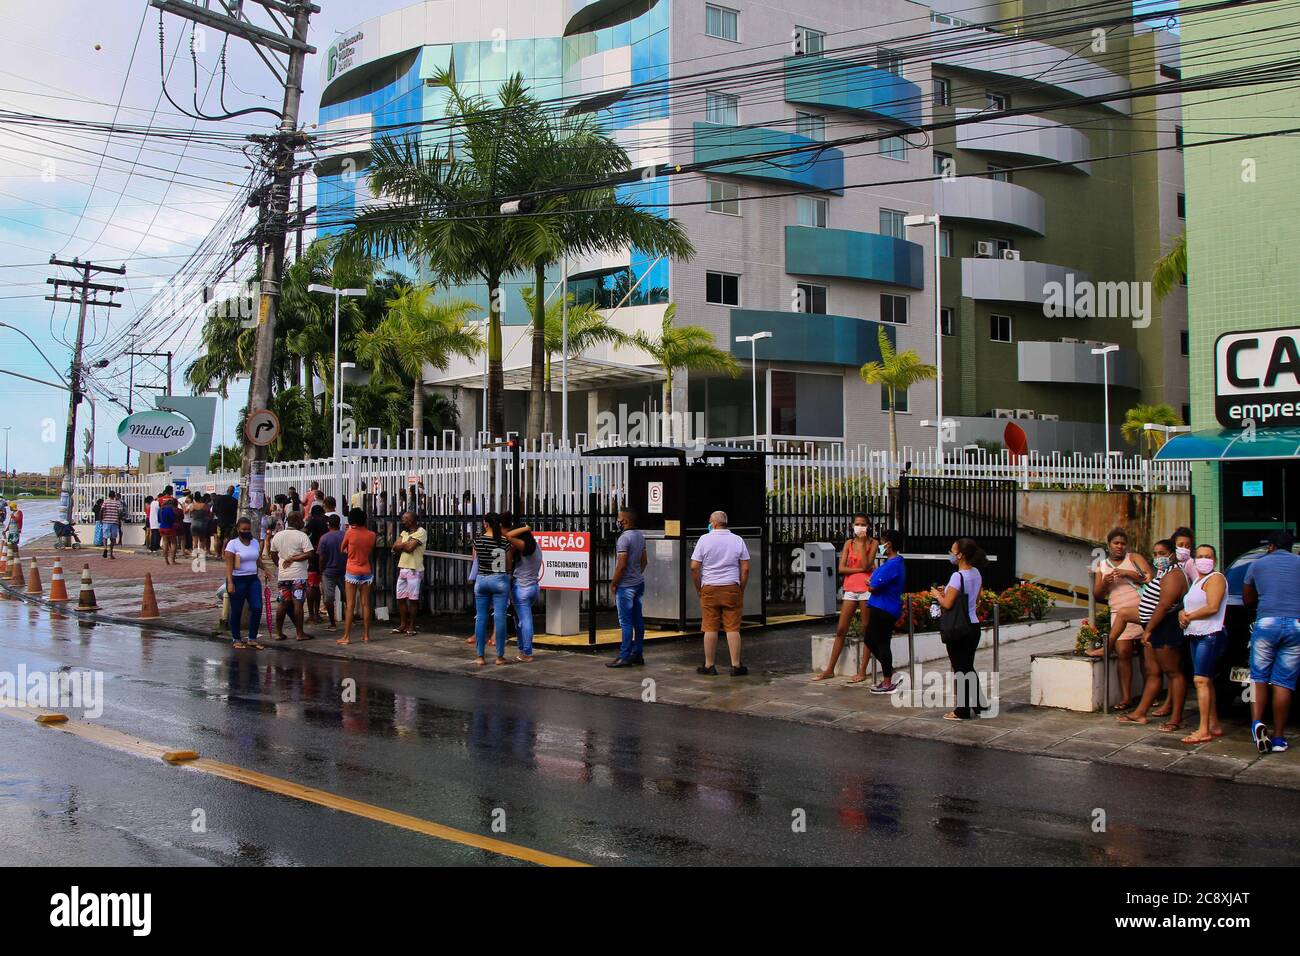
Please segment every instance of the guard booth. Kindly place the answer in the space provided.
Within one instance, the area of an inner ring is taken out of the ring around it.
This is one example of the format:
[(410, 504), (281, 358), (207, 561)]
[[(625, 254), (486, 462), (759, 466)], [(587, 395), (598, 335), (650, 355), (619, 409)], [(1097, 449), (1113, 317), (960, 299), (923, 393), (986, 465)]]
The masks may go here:
[(744, 539), (750, 554), (750, 576), (744, 596), (744, 620), (766, 624), (767, 513), (765, 452), (726, 447), (682, 448), (670, 446), (621, 446), (587, 450), (584, 457), (620, 457), (626, 459), (628, 480), (626, 504), (636, 512), (638, 527), (646, 536), (648, 560), (643, 610), (648, 625), (686, 630), (701, 619), (699, 600), (690, 576), (690, 557), (699, 539), (709, 532), (709, 516), (718, 509), (727, 513), (730, 530)]

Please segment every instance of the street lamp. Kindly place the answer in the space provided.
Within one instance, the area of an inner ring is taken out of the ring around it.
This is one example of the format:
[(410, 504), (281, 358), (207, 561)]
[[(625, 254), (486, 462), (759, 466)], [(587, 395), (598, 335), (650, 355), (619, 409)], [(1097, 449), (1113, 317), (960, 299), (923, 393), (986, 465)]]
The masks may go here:
[(742, 335), (734, 337), (737, 343), (749, 343), (751, 347), (752, 393), (752, 408), (754, 437), (754, 446), (758, 447), (757, 394), (756, 342), (772, 338), (772, 331), (761, 331), (750, 335)]
[[(940, 216), (936, 214), (927, 216), (921, 214), (904, 216), (904, 227), (920, 227), (931, 224), (933, 229), (934, 303), (934, 318), (936, 357), (936, 418), (943, 422), (943, 394), (942, 332), (941, 309), (940, 244), (941, 234)], [(943, 428), (936, 428), (936, 464), (942, 469), (943, 439)]]
[(1103, 430), (1104, 438), (1106, 473), (1106, 489), (1110, 490), (1110, 436), (1109, 429), (1110, 425), (1109, 406), (1108, 373), (1108, 356), (1119, 349), (1118, 344), (1111, 344), (1098, 348), (1092, 348), (1090, 353), (1102, 356), (1103, 366), (1103, 386), (1104, 408)]
[(337, 288), (326, 285), (313, 283), (308, 286), (308, 291), (334, 295), (334, 396), (332, 412), (333, 420), (333, 452), (339, 500), (343, 500), (342, 467), (341, 457), (339, 395), (340, 388), (339, 331), (340, 300), (342, 296), (358, 297), (366, 295), (367, 289), (345, 288)]

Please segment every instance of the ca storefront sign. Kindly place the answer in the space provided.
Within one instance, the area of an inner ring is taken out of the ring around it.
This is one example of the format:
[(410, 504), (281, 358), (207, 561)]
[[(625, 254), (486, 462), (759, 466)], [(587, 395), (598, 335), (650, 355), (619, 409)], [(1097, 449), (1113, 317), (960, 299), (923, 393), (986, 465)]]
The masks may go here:
[(196, 428), (188, 418), (172, 412), (152, 410), (134, 413), (120, 421), (117, 431), (119, 440), (129, 448), (148, 453), (171, 454), (186, 450), (196, 439)]
[(542, 554), (542, 567), (539, 580), (541, 588), (547, 590), (563, 590), (586, 591), (590, 585), (590, 534), (585, 532), (534, 532), (534, 537)]
[(1228, 333), (1219, 336), (1215, 344), (1216, 389), (1215, 394), (1216, 417), (1220, 424), (1231, 428), (1292, 426), (1300, 424), (1300, 328), (1280, 328)]

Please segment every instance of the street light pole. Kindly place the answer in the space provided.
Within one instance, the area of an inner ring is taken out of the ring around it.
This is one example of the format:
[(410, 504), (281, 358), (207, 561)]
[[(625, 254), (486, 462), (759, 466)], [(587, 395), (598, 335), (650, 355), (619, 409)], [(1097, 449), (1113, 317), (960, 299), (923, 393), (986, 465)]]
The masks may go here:
[(3, 475), (0, 479), (0, 497), (3, 497), (3, 493), (9, 479), (9, 432), (13, 426), (2, 426), (5, 433), (5, 462)]
[(1106, 489), (1110, 490), (1110, 425), (1108, 375), (1108, 358), (1109, 354), (1118, 350), (1119, 346), (1114, 344), (1091, 349), (1092, 354), (1102, 356), (1103, 366), (1103, 387), (1104, 409), (1103, 428), (1105, 456)]
[(332, 414), (333, 432), (333, 441), (332, 446), (337, 486), (336, 491), (340, 503), (345, 499), (342, 469), (342, 449), (340, 431), (340, 343), (340, 301), (343, 296), (356, 297), (365, 296), (367, 289), (340, 288), (314, 283), (309, 285), (308, 291), (333, 295), (334, 301), (334, 324), (333, 329), (334, 363)]
[(749, 343), (751, 347), (752, 407), (753, 441), (756, 449), (758, 445), (757, 394), (757, 379), (756, 346), (757, 341), (768, 339), (772, 337), (772, 331), (762, 331), (749, 335), (736, 336), (735, 341), (739, 343)]
[(943, 370), (942, 343), (940, 253), (941, 223), (939, 215), (920, 215), (905, 216), (904, 227), (914, 227), (930, 224), (933, 228), (934, 313), (935, 342), (936, 350), (936, 421), (939, 423), (936, 428), (936, 466), (942, 474), (943, 458)]

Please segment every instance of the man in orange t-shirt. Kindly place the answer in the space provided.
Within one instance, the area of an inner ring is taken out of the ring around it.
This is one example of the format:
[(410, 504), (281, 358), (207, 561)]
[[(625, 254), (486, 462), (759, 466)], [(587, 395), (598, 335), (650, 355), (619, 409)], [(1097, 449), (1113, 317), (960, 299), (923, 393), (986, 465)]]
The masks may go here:
[(360, 599), (363, 628), (363, 642), (370, 642), (370, 595), (374, 577), (372, 557), (378, 535), (366, 528), (366, 515), (359, 507), (349, 511), (348, 520), (349, 526), (343, 537), (340, 552), (346, 556), (345, 583), (344, 634), (336, 643), (346, 645), (350, 643), (350, 632), (355, 604)]

